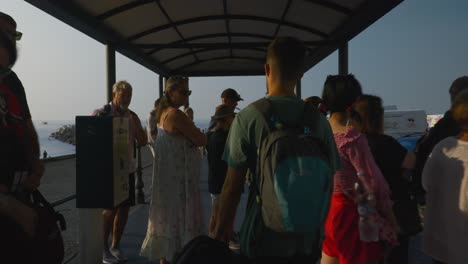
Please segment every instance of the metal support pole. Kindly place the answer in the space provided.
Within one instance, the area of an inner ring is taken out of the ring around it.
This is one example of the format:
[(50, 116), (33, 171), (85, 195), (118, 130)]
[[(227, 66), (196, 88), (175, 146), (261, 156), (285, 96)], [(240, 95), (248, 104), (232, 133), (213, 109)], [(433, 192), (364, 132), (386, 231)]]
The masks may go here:
[(164, 77), (161, 75), (159, 75), (159, 97), (161, 98), (163, 96), (164, 86)]
[(348, 42), (345, 42), (339, 49), (339, 55), (338, 53), (339, 58), (337, 59), (339, 59), (338, 64), (339, 62), (339, 75), (347, 75), (348, 73), (348, 66), (349, 62), (348, 59)]
[(298, 98), (302, 98), (302, 90), (301, 79), (299, 79), (296, 84), (296, 95)]
[(107, 98), (107, 103), (111, 101), (112, 101), (112, 88), (114, 84), (116, 81), (116, 65), (115, 52), (115, 48), (111, 45), (108, 44), (106, 47), (106, 60), (107, 80), (107, 94), (106, 92)]
[(142, 170), (141, 150), (141, 146), (139, 145), (138, 144), (137, 151), (137, 159), (138, 157), (136, 184), (137, 201), (139, 204), (143, 204), (145, 203), (144, 190), (143, 192), (144, 183), (142, 177), (143, 168)]

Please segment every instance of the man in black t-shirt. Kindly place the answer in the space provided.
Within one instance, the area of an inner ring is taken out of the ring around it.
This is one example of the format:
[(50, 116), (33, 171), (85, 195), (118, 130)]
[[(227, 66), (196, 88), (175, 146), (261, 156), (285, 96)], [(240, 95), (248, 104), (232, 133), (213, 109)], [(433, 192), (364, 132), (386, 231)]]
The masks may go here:
[(216, 109), (215, 115), (212, 118), (215, 123), (214, 128), (208, 132), (208, 142), (207, 146), (209, 169), (208, 182), (209, 190), (212, 200), (212, 215), (210, 221), (209, 232), (212, 232), (215, 225), (214, 220), (218, 210), (219, 198), (225, 179), (227, 170), (227, 163), (222, 158), (229, 130), (230, 127), (234, 118), (234, 107), (227, 105), (219, 105)]
[[(40, 160), (40, 151), (37, 134), (33, 125), (23, 85), (15, 73), (11, 69), (17, 59), (16, 41), (21, 37), (21, 33), (16, 31), (16, 22), (8, 14), (0, 13), (0, 30), (4, 52), (2, 53), (3, 59), (3, 65), (1, 65), (0, 107), (3, 116), (1, 119), (1, 130), (3, 147), (0, 153), (1, 170), (4, 172), (0, 178), (0, 189), (10, 189), (9, 182), (11, 183), (11, 172), (25, 171), (24, 172), (25, 176), (22, 180), (22, 186), (29, 190), (34, 190), (39, 186), (44, 170), (43, 164)], [(7, 174), (6, 170), (11, 171)]]
[[(452, 111), (449, 109), (444, 115), (442, 119), (440, 119), (418, 143), (416, 149), (416, 163), (413, 175), (413, 188), (420, 202), (424, 204), (424, 196), (425, 192), (422, 186), (421, 177), (423, 169), (427, 159), (435, 145), (445, 138), (458, 135), (460, 132), (460, 127), (454, 120), (452, 116)], [(455, 97), (462, 91), (468, 88), (468, 76), (462, 76), (453, 81), (449, 90), (452, 104)]]
[(37, 135), (32, 122), (24, 90), (20, 80), (10, 68), (15, 64), (17, 56), (16, 41), (20, 39), (21, 33), (16, 31), (16, 23), (12, 17), (0, 11), (0, 147), (0, 234), (0, 247), (2, 251), (2, 263), (33, 263), (30, 252), (33, 246), (31, 238), (33, 238), (38, 217), (33, 209), (27, 206), (19, 200), (20, 194), (35, 190), (39, 185), (44, 169), (39, 157), (39, 147)]
[[(244, 101), (241, 97), (237, 92), (237, 91), (231, 88), (227, 88), (222, 92), (221, 97), (221, 105), (226, 105), (230, 106), (234, 109), (236, 109), (239, 101)], [(212, 130), (215, 126), (217, 121), (212, 118), (211, 117), (210, 123), (208, 129), (208, 131)]]

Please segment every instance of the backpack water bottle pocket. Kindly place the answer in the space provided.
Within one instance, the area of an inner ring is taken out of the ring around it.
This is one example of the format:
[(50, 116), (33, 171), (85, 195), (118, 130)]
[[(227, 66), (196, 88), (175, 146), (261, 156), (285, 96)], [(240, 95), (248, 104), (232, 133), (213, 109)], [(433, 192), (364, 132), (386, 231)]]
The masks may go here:
[(331, 172), (327, 162), (314, 156), (303, 156), (299, 157), (291, 157), (278, 163), (271, 181), (265, 179), (265, 186), (264, 190), (270, 189), (267, 185), (272, 184), (273, 196), (263, 200), (263, 206), (262, 215), (266, 226), (271, 229), (277, 232), (288, 233), (315, 233), (320, 230), (324, 219), (328, 210), (330, 191), (330, 178)]

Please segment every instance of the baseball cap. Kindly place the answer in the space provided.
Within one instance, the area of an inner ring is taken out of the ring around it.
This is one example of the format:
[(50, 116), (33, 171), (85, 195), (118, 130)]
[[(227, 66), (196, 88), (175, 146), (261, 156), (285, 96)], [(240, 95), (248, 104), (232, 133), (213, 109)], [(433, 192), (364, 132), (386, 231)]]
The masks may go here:
[(239, 101), (243, 100), (240, 96), (235, 90), (231, 88), (228, 88), (224, 90), (221, 95), (221, 98), (226, 98), (233, 99), (237, 101)]

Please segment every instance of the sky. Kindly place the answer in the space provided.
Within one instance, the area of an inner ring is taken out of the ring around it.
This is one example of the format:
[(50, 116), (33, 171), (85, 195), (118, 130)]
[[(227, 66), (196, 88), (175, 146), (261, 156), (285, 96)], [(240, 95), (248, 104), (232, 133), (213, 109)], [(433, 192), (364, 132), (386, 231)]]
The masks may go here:
[[(439, 114), (447, 110), (450, 106), (448, 91), (451, 82), (459, 76), (468, 75), (468, 19), (466, 12), (468, 8), (468, 0), (406, 0), (349, 42), (349, 72), (354, 74), (361, 83), (364, 92), (380, 96), (386, 105), (395, 105), (400, 109), (423, 109), (428, 114)], [(19, 31), (23, 32), (23, 37), (18, 44), (19, 58), (14, 68), (24, 84), (30, 109), (34, 120), (74, 120), (76, 115), (87, 115), (106, 103), (106, 89), (105, 46), (27, 3), (21, 0), (1, 0), (0, 11), (10, 14), (17, 22)], [(235, 88), (245, 100), (240, 102), (239, 107), (243, 108), (265, 94), (265, 76), (257, 77), (216, 77), (190, 78), (190, 87), (192, 94), (190, 101), (196, 120), (207, 120), (213, 113), (216, 105), (220, 103), (220, 93), (227, 87)], [(118, 53), (116, 57), (117, 80), (128, 80), (134, 88), (133, 98), (130, 106), (142, 119), (146, 119), (158, 94), (158, 75), (135, 63)], [(326, 75), (338, 73), (338, 58), (335, 52), (304, 74), (302, 81), (302, 98), (314, 95), (320, 95)]]

